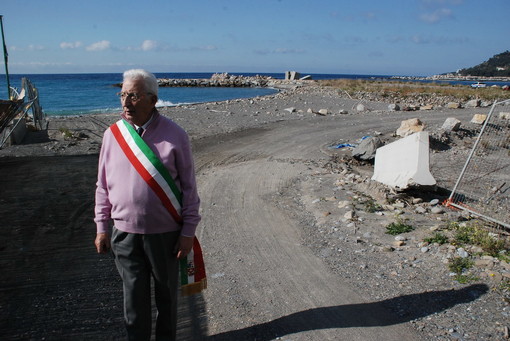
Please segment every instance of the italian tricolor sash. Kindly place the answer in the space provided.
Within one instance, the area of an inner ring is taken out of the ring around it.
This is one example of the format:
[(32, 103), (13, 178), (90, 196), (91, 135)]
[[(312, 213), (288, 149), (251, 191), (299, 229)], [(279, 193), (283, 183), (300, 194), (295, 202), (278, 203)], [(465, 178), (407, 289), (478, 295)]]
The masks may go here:
[(201, 247), (197, 238), (195, 236), (193, 243), (192, 251), (188, 254), (186, 258), (180, 259), (180, 272), (181, 294), (184, 296), (188, 296), (199, 293), (203, 290), (207, 288), (207, 282), (204, 262)]
[[(182, 223), (181, 211), (182, 205), (182, 194), (176, 185), (170, 173), (156, 155), (128, 122), (124, 120), (120, 120), (110, 126), (114, 137), (130, 162), (143, 179), (159, 198), (164, 206), (169, 212), (176, 222)], [(197, 238), (195, 236), (192, 250), (185, 259), (180, 259), (181, 287), (183, 295), (191, 295), (200, 292), (207, 287), (204, 262), (200, 245)]]
[(159, 159), (129, 123), (124, 120), (120, 120), (114, 124), (110, 128), (116, 140), (128, 159), (135, 169), (160, 199), (165, 207), (177, 222), (182, 222), (181, 211), (182, 194), (175, 184), (169, 172)]

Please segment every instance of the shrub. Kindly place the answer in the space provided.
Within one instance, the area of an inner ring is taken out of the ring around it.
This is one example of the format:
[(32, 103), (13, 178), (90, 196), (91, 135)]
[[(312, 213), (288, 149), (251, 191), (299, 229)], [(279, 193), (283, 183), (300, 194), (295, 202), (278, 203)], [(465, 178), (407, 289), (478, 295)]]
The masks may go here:
[(455, 273), (458, 275), (462, 274), (464, 271), (470, 268), (474, 265), (474, 261), (468, 258), (465, 258), (458, 257), (451, 259), (449, 262), (449, 266), (448, 266), (450, 271)]
[(450, 228), (456, 229), (452, 244), (457, 245), (462, 245), (469, 244), (478, 246), (482, 248), (485, 254), (495, 257), (503, 257), (504, 253), (501, 251), (505, 251), (508, 247), (508, 240), (492, 234), (479, 222), (475, 222), (468, 225), (450, 224)]
[(386, 226), (386, 233), (392, 235), (396, 235), (412, 231), (414, 228), (410, 225), (406, 224), (400, 219), (399, 219), (395, 222), (391, 223)]
[(449, 240), (447, 236), (441, 233), (438, 232), (434, 234), (434, 236), (427, 238), (423, 241), (425, 241), (429, 243), (436, 243), (442, 245), (448, 242)]
[(383, 210), (382, 209), (381, 205), (378, 204), (375, 200), (371, 199), (370, 199), (365, 202), (365, 211), (369, 213), (373, 213), (379, 211)]
[(63, 134), (61, 135), (66, 139), (73, 137), (73, 135), (71, 131), (67, 128), (65, 128), (61, 127), (60, 129), (59, 127), (59, 131)]

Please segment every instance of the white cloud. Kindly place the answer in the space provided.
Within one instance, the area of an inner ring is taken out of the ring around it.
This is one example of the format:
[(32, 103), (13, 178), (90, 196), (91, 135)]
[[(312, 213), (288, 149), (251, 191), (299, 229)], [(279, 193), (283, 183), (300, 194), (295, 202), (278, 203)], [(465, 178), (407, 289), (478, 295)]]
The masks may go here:
[(60, 44), (60, 48), (63, 49), (74, 49), (79, 48), (83, 45), (82, 42), (78, 41), (74, 42), (61, 42)]
[(410, 37), (411, 41), (416, 44), (426, 44), (430, 43), (430, 39), (424, 37), (419, 35), (415, 35)]
[(375, 12), (365, 12), (364, 14), (363, 12), (363, 17), (366, 19), (370, 20), (377, 19), (377, 16)]
[(441, 8), (431, 12), (425, 13), (420, 16), (420, 20), (430, 23), (435, 23), (440, 21), (445, 18), (450, 18), (454, 15), (453, 14), (452, 10), (447, 8)]
[(296, 49), (282, 48), (278, 48), (273, 51), (273, 52), (279, 54), (299, 54), (304, 52), (304, 50), (302, 49)]
[(464, 44), (469, 43), (469, 38), (465, 37), (459, 37), (437, 36), (432, 36), (426, 37), (419, 35), (414, 35), (410, 37), (410, 41), (416, 44), (424, 44), (447, 45), (460, 45)]
[(47, 49), (43, 46), (41, 45), (37, 45), (31, 44), (25, 47), (14, 46), (14, 45), (8, 47), (8, 51), (15, 51), (20, 52), (31, 51), (29, 52), (36, 51), (41, 51)]
[(29, 44), (27, 48), (28, 50), (29, 51), (40, 51), (45, 49), (45, 47), (41, 45), (36, 45), (30, 44), (30, 46)]
[(216, 46), (212, 45), (206, 45), (208, 46), (203, 46), (198, 49), (204, 50), (211, 51), (219, 49)]
[(257, 54), (261, 55), (278, 54), (300, 54), (305, 52), (305, 50), (301, 49), (278, 48), (277, 48), (273, 50), (262, 49), (264, 50), (255, 50), (254, 52)]
[(141, 48), (144, 52), (145, 51), (155, 50), (159, 48), (159, 44), (157, 41), (151, 40), (146, 40), (142, 42)]
[(86, 50), (89, 51), (101, 51), (105, 50), (110, 49), (111, 45), (110, 41), (104, 40), (97, 42), (90, 45), (86, 47)]
[(31, 62), (14, 62), (9, 65), (14, 66), (20, 66), (35, 67), (62, 66), (67, 66), (74, 65), (73, 63), (69, 62), (64, 62), (60, 63), (56, 62), (41, 62), (33, 61)]
[(426, 5), (449, 5), (459, 5), (463, 4), (464, 0), (422, 0), (422, 3)]

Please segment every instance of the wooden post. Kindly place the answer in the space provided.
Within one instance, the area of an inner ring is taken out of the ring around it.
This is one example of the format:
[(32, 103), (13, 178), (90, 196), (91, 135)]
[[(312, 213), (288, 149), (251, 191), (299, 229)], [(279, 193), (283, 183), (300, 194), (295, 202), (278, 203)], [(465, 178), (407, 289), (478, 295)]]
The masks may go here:
[(4, 16), (0, 15), (0, 25), (2, 37), (3, 44), (4, 60), (6, 77), (7, 85), (7, 93), (8, 99), (11, 99), (10, 92), (10, 83), (8, 69), (8, 57), (7, 48), (5, 42), (3, 24), (3, 17)]

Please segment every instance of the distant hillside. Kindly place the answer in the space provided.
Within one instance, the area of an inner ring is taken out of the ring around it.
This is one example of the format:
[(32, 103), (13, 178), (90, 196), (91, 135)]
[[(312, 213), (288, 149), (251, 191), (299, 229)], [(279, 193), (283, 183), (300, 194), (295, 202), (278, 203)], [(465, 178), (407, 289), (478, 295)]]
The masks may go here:
[(502, 53), (495, 55), (488, 60), (476, 66), (459, 70), (458, 73), (463, 76), (473, 76), (496, 77), (510, 77), (510, 51), (506, 51)]

